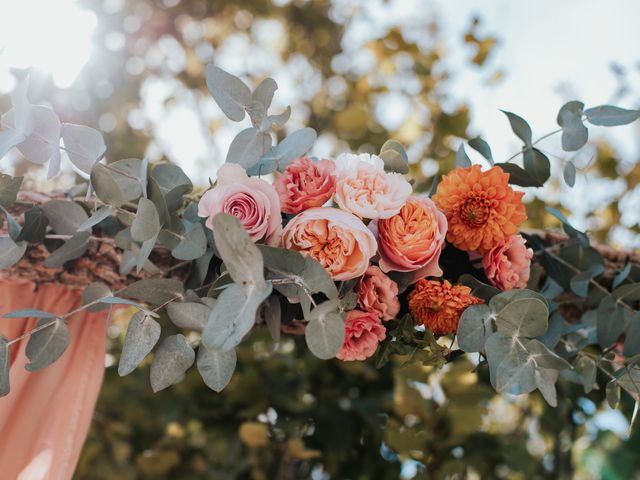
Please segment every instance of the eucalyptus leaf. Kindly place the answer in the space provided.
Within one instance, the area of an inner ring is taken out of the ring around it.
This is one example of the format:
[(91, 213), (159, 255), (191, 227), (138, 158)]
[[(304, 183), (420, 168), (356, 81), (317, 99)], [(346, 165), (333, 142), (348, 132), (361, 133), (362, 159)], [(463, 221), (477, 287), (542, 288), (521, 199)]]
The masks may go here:
[(617, 407), (620, 400), (620, 388), (614, 379), (613, 379), (607, 383), (606, 388), (606, 397), (609, 407), (613, 409)]
[(145, 198), (140, 198), (136, 215), (131, 226), (131, 235), (134, 240), (141, 242), (143, 242), (153, 237), (157, 236), (160, 231), (160, 226), (159, 215), (153, 202)]
[(531, 339), (523, 343), (530, 355), (530, 359), (534, 361), (540, 368), (558, 370), (571, 369), (571, 365), (566, 360), (559, 356), (554, 352), (548, 349), (543, 343), (536, 339)]
[(623, 332), (625, 327), (624, 311), (622, 307), (617, 304), (615, 299), (611, 296), (606, 296), (601, 300), (597, 309), (597, 336), (598, 342), (604, 349), (615, 343)]
[(400, 142), (391, 139), (388, 140), (382, 145), (379, 156), (384, 162), (385, 171), (405, 174), (409, 173), (408, 156), (404, 147)]
[(295, 131), (289, 135), (273, 149), (273, 154), (277, 162), (278, 170), (281, 172), (294, 160), (306, 154), (312, 147), (317, 137), (316, 131), (311, 128), (307, 127)]
[(570, 283), (570, 287), (573, 293), (583, 298), (587, 297), (589, 285), (593, 276), (593, 272), (589, 271), (585, 271), (577, 274), (571, 278)]
[(564, 104), (559, 111), (557, 118), (557, 122), (562, 128), (562, 148), (566, 151), (575, 151), (581, 148), (588, 141), (588, 130), (583, 124), (582, 119), (584, 104), (578, 101), (571, 101)]
[(8, 230), (10, 238), (15, 241), (19, 241), (20, 235), (21, 237), (22, 227), (15, 219), (10, 212), (5, 209), (4, 207), (0, 206), (0, 210), (3, 211), (6, 217), (8, 225)]
[(496, 324), (498, 332), (506, 336), (515, 336), (536, 337), (544, 334), (547, 329), (548, 325), (549, 310), (546, 304), (537, 298), (519, 298), (505, 305), (501, 310), (496, 313)]
[(76, 202), (65, 200), (51, 200), (43, 204), (42, 208), (49, 221), (49, 223), (56, 233), (62, 235), (72, 235), (79, 231), (79, 227), (89, 218), (84, 209)]
[(178, 327), (201, 332), (204, 330), (212, 310), (210, 307), (201, 303), (193, 302), (171, 302), (166, 308), (168, 316), (172, 323)]
[[(51, 178), (58, 173), (60, 166), (60, 144), (61, 126), (59, 118), (50, 107), (41, 105), (31, 105), (30, 109), (33, 121), (33, 130), (31, 134), (26, 137), (24, 141), (17, 146), (18, 150), (31, 162), (39, 164), (43, 164), (50, 162), (48, 173), (48, 178)], [(9, 112), (7, 116), (12, 116), (13, 112)], [(12, 119), (8, 122), (12, 123)]]
[(542, 185), (550, 178), (550, 162), (547, 156), (539, 150), (535, 148), (528, 148), (523, 153), (523, 165), (525, 170), (530, 176), (534, 178)]
[(535, 363), (529, 361), (529, 353), (521, 342), (511, 337), (504, 336), (499, 331), (489, 336), (486, 342), (485, 346), (489, 367), (491, 383), (498, 392), (516, 394), (529, 393), (537, 387), (535, 376)]
[(486, 141), (479, 137), (474, 138), (469, 140), (468, 143), (469, 146), (478, 152), (492, 165), (494, 165), (494, 162), (490, 146)]
[(282, 310), (279, 298), (275, 295), (271, 295), (265, 303), (264, 314), (264, 319), (270, 335), (274, 343), (277, 344), (280, 342), (281, 334), (282, 314)]
[[(183, 206), (183, 195), (190, 193), (193, 189), (193, 184), (189, 178), (179, 166), (168, 163), (163, 163), (154, 166), (151, 175), (150, 184), (152, 179), (166, 205), (167, 210), (171, 213), (179, 209)], [(162, 219), (163, 212), (152, 197)]]
[(148, 269), (147, 267), (151, 264), (148, 259), (150, 254), (155, 246), (158, 237), (158, 233), (152, 237), (144, 241), (136, 255), (135, 263), (136, 265), (136, 272), (140, 273), (144, 267), (144, 269)]
[(48, 224), (48, 220), (44, 212), (41, 207), (35, 205), (25, 213), (23, 228), (17, 238), (18, 241), (24, 241), (32, 243), (39, 243), (43, 241)]
[(10, 363), (9, 348), (8, 341), (6, 337), (0, 335), (0, 397), (5, 396), (10, 392), (10, 384), (9, 371)]
[(513, 132), (519, 138), (524, 142), (525, 146), (530, 147), (532, 144), (532, 132), (530, 127), (526, 121), (521, 117), (513, 113), (507, 111), (501, 110), (506, 115), (508, 119)]
[(591, 108), (584, 111), (588, 121), (593, 125), (604, 126), (617, 126), (631, 123), (640, 118), (640, 110), (631, 110), (609, 105), (604, 105), (592, 108)]
[(23, 181), (23, 177), (19, 176), (13, 177), (6, 174), (0, 173), (0, 207), (8, 208), (15, 202), (19, 191)]
[(124, 194), (119, 182), (114, 177), (113, 172), (103, 165), (99, 163), (92, 168), (90, 178), (92, 187), (96, 194), (96, 195), (101, 201), (114, 207), (119, 207), (125, 203), (126, 201)]
[(571, 161), (567, 161), (563, 169), (563, 177), (567, 185), (571, 187), (575, 186), (576, 174), (576, 167)]
[(465, 151), (463, 143), (461, 144), (456, 153), (455, 162), (456, 167), (466, 168), (472, 165), (471, 159), (470, 159)]
[(102, 206), (90, 217), (84, 222), (78, 226), (78, 231), (86, 231), (90, 230), (93, 226), (97, 225), (104, 220), (115, 213), (116, 209), (111, 206)]
[(2, 315), (2, 318), (12, 319), (21, 318), (51, 318), (56, 316), (51, 313), (36, 309), (21, 309), (19, 310), (13, 311), (6, 314)]
[(534, 373), (535, 382), (537, 387), (549, 405), (553, 407), (557, 407), (557, 394), (555, 386), (558, 377), (558, 373), (556, 370), (548, 369), (536, 369)]
[(27, 247), (27, 243), (23, 241), (17, 243), (8, 237), (0, 237), (0, 269), (9, 268), (18, 262), (23, 256)]
[(196, 223), (186, 232), (183, 238), (177, 246), (171, 250), (172, 256), (177, 259), (184, 260), (194, 260), (200, 258), (206, 253), (207, 247), (207, 240), (205, 232), (201, 224), (200, 223)]
[(25, 366), (28, 371), (36, 371), (48, 366), (58, 359), (67, 349), (69, 342), (69, 333), (65, 321), (59, 318), (41, 318), (37, 323), (36, 328), (41, 327), (45, 327), (38, 331), (32, 333), (27, 344), (25, 353), (31, 362)]
[(612, 288), (615, 289), (623, 283), (628, 277), (631, 271), (631, 263), (627, 260), (622, 268), (615, 276), (612, 283)]
[(237, 357), (235, 349), (224, 351), (209, 349), (202, 344), (198, 350), (197, 359), (197, 367), (206, 385), (213, 390), (220, 393), (228, 384), (231, 379), (236, 367)]
[(640, 312), (635, 312), (629, 320), (626, 330), (623, 355), (627, 357), (631, 357), (640, 353)]
[[(99, 299), (109, 296), (113, 295), (110, 287), (105, 284), (101, 282), (92, 282), (83, 290), (82, 299), (83, 305), (91, 303)], [(98, 304), (92, 306), (87, 309), (88, 311), (95, 312), (103, 310), (109, 307), (106, 305), (102, 305)]]
[(122, 291), (122, 295), (137, 299), (155, 305), (161, 305), (173, 299), (180, 298), (184, 293), (184, 288), (182, 282), (177, 279), (155, 279), (151, 278), (138, 281), (128, 286)]
[(339, 351), (344, 341), (345, 335), (344, 314), (338, 310), (339, 304), (339, 300), (330, 300), (313, 309), (309, 317), (309, 321), (305, 329), (305, 340), (310, 351), (317, 357), (321, 359), (329, 359), (334, 357)]
[(596, 363), (590, 358), (581, 354), (578, 359), (574, 367), (575, 372), (580, 376), (585, 393), (589, 393), (592, 389), (593, 390), (596, 379), (597, 369)]
[(267, 115), (263, 120), (260, 126), (260, 131), (266, 132), (270, 130), (275, 126), (281, 127), (289, 120), (291, 113), (291, 109), (288, 105), (282, 113), (274, 115)]
[(122, 350), (118, 367), (118, 374), (123, 377), (134, 371), (137, 367), (151, 351), (158, 341), (161, 333), (161, 327), (159, 323), (145, 312), (139, 311), (132, 316), (129, 322)]
[(178, 382), (183, 378), (186, 371), (195, 362), (195, 353), (192, 347), (188, 343), (186, 338), (183, 335), (179, 334), (167, 337), (163, 340), (155, 354), (150, 370), (150, 380), (153, 391), (157, 392), (166, 388)]
[(90, 174), (94, 166), (100, 159), (106, 150), (106, 146), (102, 135), (96, 130), (87, 126), (64, 123), (61, 128), (61, 134), (64, 144), (66, 153), (73, 164), (80, 170), (85, 173)]
[(261, 131), (254, 127), (250, 127), (238, 133), (230, 145), (225, 161), (228, 163), (236, 163), (248, 169), (255, 165), (262, 158), (272, 145), (272, 140), (270, 134)]
[(215, 65), (210, 64), (206, 66), (206, 81), (209, 91), (218, 105), (227, 117), (232, 120), (238, 122), (244, 119), (245, 115), (245, 108), (250, 106), (252, 98), (250, 89), (237, 77), (226, 72)]
[(484, 346), (487, 339), (495, 330), (493, 323), (495, 317), (487, 305), (482, 304), (480, 305), (472, 305), (465, 309), (460, 319), (457, 332), (457, 337), (458, 343), (461, 349), (466, 352), (479, 352), (484, 350)]
[(526, 171), (517, 165), (510, 163), (497, 163), (496, 166), (500, 167), (504, 171), (509, 174), (509, 184), (516, 185), (524, 187), (541, 187), (543, 184), (538, 180)]
[(90, 232), (84, 231), (75, 234), (60, 247), (51, 253), (46, 259), (43, 264), (46, 268), (58, 268), (63, 266), (68, 261), (76, 259), (82, 256), (86, 251), (88, 247), (91, 235)]

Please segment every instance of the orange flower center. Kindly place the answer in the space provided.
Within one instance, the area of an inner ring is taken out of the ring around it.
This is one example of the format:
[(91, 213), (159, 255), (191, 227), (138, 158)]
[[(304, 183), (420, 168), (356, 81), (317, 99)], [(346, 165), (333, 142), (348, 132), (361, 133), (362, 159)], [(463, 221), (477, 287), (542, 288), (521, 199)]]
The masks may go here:
[(475, 228), (483, 226), (489, 219), (491, 208), (491, 202), (487, 199), (480, 196), (474, 196), (466, 199), (460, 207), (459, 215), (462, 222), (467, 226)]

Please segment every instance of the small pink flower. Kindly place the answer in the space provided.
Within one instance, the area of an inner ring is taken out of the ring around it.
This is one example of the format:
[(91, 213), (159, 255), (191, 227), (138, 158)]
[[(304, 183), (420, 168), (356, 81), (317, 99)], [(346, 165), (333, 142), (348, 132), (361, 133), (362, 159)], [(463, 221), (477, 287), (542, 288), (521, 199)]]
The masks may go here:
[(383, 160), (376, 155), (362, 154), (342, 154), (336, 159), (337, 173), (335, 200), (341, 209), (348, 211), (361, 218), (371, 219), (388, 218), (398, 213), (412, 192), (411, 184), (400, 173), (385, 173)]
[(315, 162), (310, 158), (305, 156), (294, 160), (285, 170), (282, 174), (277, 175), (273, 185), (278, 193), (281, 202), (282, 212), (289, 214), (296, 214), (307, 209), (324, 205), (333, 195), (335, 191), (336, 178), (334, 174), (335, 164), (332, 160), (322, 160)]
[(277, 193), (272, 185), (261, 179), (248, 177), (243, 167), (237, 164), (226, 163), (218, 170), (218, 179), (216, 185), (201, 197), (198, 208), (198, 216), (207, 218), (205, 223), (208, 228), (212, 229), (211, 221), (216, 214), (223, 212), (235, 216), (241, 223), (253, 242), (263, 241), (270, 245), (276, 245), (280, 242), (282, 230), (282, 220), (280, 210), (280, 203)]
[(365, 360), (374, 354), (379, 343), (386, 338), (386, 330), (377, 315), (371, 312), (365, 312), (358, 310), (353, 310), (348, 312), (345, 321), (345, 340), (336, 358), (344, 361)]
[(533, 254), (532, 249), (526, 247), (525, 240), (521, 235), (515, 235), (508, 238), (484, 254), (482, 262), (487, 277), (493, 285), (502, 290), (509, 290), (515, 288), (525, 288), (529, 279), (530, 273), (530, 265)]
[(400, 304), (398, 298), (398, 285), (386, 275), (376, 266), (369, 266), (365, 274), (360, 280), (357, 287), (358, 299), (358, 305), (365, 311), (374, 313), (379, 316), (382, 320), (390, 320), (396, 317), (400, 309)]

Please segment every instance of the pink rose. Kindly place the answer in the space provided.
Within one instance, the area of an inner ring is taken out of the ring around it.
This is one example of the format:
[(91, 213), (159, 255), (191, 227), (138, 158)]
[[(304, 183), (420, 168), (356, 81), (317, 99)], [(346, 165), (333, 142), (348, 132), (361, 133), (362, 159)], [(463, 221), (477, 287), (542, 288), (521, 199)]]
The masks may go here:
[(509, 290), (515, 288), (525, 288), (529, 279), (530, 273), (530, 265), (533, 254), (532, 249), (526, 247), (525, 240), (521, 235), (515, 235), (508, 238), (484, 254), (482, 261), (486, 276), (493, 285), (502, 290)]
[(282, 212), (289, 214), (297, 214), (304, 210), (315, 207), (320, 207), (332, 197), (335, 191), (336, 178), (333, 174), (336, 164), (331, 160), (322, 160), (315, 162), (310, 158), (305, 156), (294, 160), (285, 170), (282, 174), (277, 175), (273, 185), (278, 193), (281, 202)]
[(398, 285), (386, 275), (377, 266), (370, 266), (360, 280), (357, 287), (358, 299), (358, 305), (365, 311), (374, 313), (379, 316), (382, 320), (389, 320), (394, 318), (400, 310), (400, 304), (398, 298)]
[(283, 231), (282, 244), (285, 248), (295, 250), (312, 257), (322, 264), (334, 280), (348, 280), (364, 275), (370, 260), (375, 254), (377, 246), (373, 235), (360, 219), (349, 213), (338, 209), (327, 207), (317, 207), (305, 211), (299, 214), (288, 223)]
[(277, 245), (280, 241), (282, 230), (282, 220), (280, 210), (280, 203), (277, 193), (272, 185), (261, 179), (248, 177), (243, 167), (237, 164), (224, 163), (218, 172), (218, 179), (216, 185), (202, 196), (199, 203), (198, 213), (199, 217), (207, 217), (206, 226), (212, 230), (211, 220), (217, 214), (223, 212), (235, 216), (241, 223), (249, 235), (252, 241), (257, 242), (263, 241), (270, 245)]
[(371, 312), (365, 312), (358, 310), (353, 310), (348, 312), (345, 321), (345, 338), (342, 346), (336, 357), (337, 358), (344, 361), (365, 360), (374, 354), (379, 343), (386, 338), (386, 330), (377, 315)]
[(412, 192), (412, 187), (402, 174), (394, 173), (385, 173), (383, 160), (378, 156), (366, 154), (342, 154), (336, 159), (337, 169), (337, 175), (335, 199), (340, 208), (356, 215), (361, 218), (373, 219), (382, 218), (388, 218), (398, 213)]
[(379, 248), (379, 266), (383, 272), (395, 271), (404, 272), (414, 272), (412, 278), (414, 282), (428, 276), (441, 276), (443, 273), (438, 263), (445, 241), (447, 229), (447, 222), (446, 217), (435, 205), (432, 200), (425, 196), (412, 196), (395, 216), (387, 219), (383, 219), (372, 221), (369, 227), (377, 236)]

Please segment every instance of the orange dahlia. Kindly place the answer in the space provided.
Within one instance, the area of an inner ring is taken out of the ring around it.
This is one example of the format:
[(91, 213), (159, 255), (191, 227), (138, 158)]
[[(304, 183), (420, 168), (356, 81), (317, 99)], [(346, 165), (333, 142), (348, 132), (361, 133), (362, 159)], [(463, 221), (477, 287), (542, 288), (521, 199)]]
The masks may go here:
[(527, 219), (525, 208), (522, 202), (523, 192), (516, 192), (508, 184), (509, 175), (498, 166), (483, 172), (478, 164), (467, 168), (457, 168), (442, 178), (433, 199), (437, 207), (446, 214), (448, 225), (447, 240), (461, 250), (484, 253), (518, 232), (518, 225)]
[(408, 305), (415, 324), (421, 324), (430, 329), (436, 334), (451, 334), (456, 332), (461, 314), (468, 306), (485, 302), (483, 300), (472, 295), (469, 287), (461, 285), (453, 285), (448, 281), (422, 279), (416, 283), (414, 289), (408, 296)]

